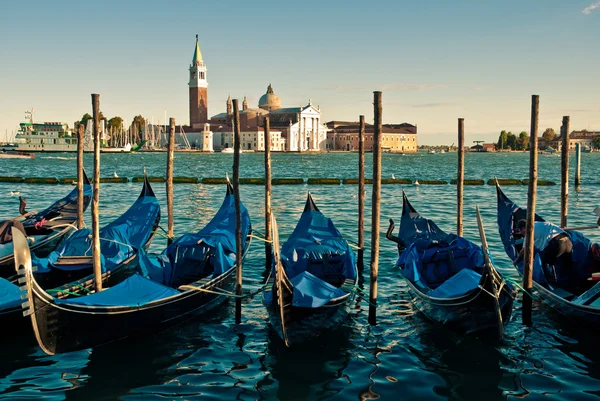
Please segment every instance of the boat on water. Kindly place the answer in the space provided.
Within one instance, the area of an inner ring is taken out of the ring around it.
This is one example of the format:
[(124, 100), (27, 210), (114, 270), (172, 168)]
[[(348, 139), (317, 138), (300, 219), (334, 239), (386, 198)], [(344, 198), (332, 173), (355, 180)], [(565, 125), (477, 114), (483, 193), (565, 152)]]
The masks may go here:
[[(587, 280), (591, 274), (588, 268), (594, 257), (591, 248), (592, 242), (576, 230), (564, 230), (572, 243), (572, 266), (565, 272), (558, 263), (554, 267), (557, 281), (549, 280), (543, 268), (540, 256), (537, 252), (534, 256), (533, 275), (533, 287), (539, 298), (554, 311), (576, 322), (595, 327), (600, 327), (600, 282)], [(518, 239), (515, 232), (519, 221), (525, 219), (527, 214), (526, 209), (520, 207), (505, 195), (496, 182), (497, 196), (497, 220), (500, 236), (506, 253), (512, 261), (516, 259), (522, 246), (518, 244)], [(516, 267), (519, 273), (523, 274), (524, 261), (520, 260)], [(535, 221), (546, 221), (536, 214)]]
[[(61, 240), (75, 229), (73, 225), (77, 219), (77, 205), (78, 191), (76, 187), (67, 195), (40, 212), (25, 212), (26, 203), (24, 199), (20, 198), (21, 202), (20, 211), (22, 216), (0, 222), (0, 277), (5, 279), (14, 276), (14, 259), (12, 237), (9, 229), (15, 225), (29, 238), (31, 251), (41, 257), (46, 256), (57, 247)], [(91, 201), (92, 187), (87, 176), (84, 171), (84, 211)]]
[(581, 148), (581, 152), (586, 153), (590, 153), (594, 152), (594, 149), (592, 147), (588, 146), (585, 146)]
[[(516, 292), (512, 285), (504, 280), (488, 259), (487, 251), (472, 242), (454, 234), (447, 234), (438, 227), (435, 222), (420, 215), (412, 206), (403, 191), (403, 206), (398, 237), (393, 236), (394, 223), (391, 219), (386, 237), (397, 243), (400, 256), (395, 266), (400, 270), (408, 285), (408, 293), (415, 307), (430, 319), (460, 334), (466, 334), (493, 338), (499, 340), (503, 339), (504, 325), (509, 321)], [(479, 229), (483, 232), (482, 223)]]
[(0, 159), (31, 159), (35, 158), (35, 155), (33, 154), (28, 153), (9, 150), (10, 151), (2, 150), (0, 152)]
[[(229, 148), (223, 148), (221, 151), (221, 153), (224, 153), (233, 154), (235, 150), (233, 149), (235, 148), (231, 148), (227, 147)], [(243, 153), (242, 149), (240, 149), (240, 153)]]
[[(141, 335), (179, 323), (222, 303), (235, 288), (236, 256), (236, 222), (235, 201), (232, 187), (228, 185), (225, 200), (211, 221), (199, 233), (183, 235), (164, 250), (155, 262), (143, 251), (139, 251), (140, 269), (124, 280), (98, 293), (60, 299), (43, 289), (37, 282), (31, 271), (31, 261), (28, 256), (27, 245), (22, 236), (18, 239), (18, 268), (25, 279), (21, 289), (26, 291), (26, 313), (30, 317), (39, 346), (49, 355), (89, 348), (135, 335)], [(251, 236), (251, 224), (248, 212), (242, 204), (242, 234), (245, 239), (244, 253), (249, 248)]]
[(355, 298), (358, 275), (355, 256), (348, 243), (334, 225), (332, 221), (320, 212), (309, 193), (304, 210), (296, 227), (280, 251), (277, 225), (273, 217), (273, 266), (267, 266), (271, 271), (263, 296), (263, 303), (267, 308), (272, 326), (287, 346), (291, 346), (308, 341), (341, 324), (348, 314)]
[(431, 149), (427, 152), (430, 154), (434, 154), (437, 152), (433, 149)]
[(129, 143), (122, 147), (104, 147), (100, 149), (101, 154), (102, 153), (129, 153), (132, 151), (132, 147)]
[[(143, 186), (140, 194), (134, 203), (119, 217), (100, 229), (100, 249), (102, 256), (102, 272), (116, 281), (125, 274), (128, 267), (136, 265), (136, 257), (139, 251), (147, 248), (154, 238), (160, 222), (160, 205), (145, 174)], [(44, 258), (34, 256), (32, 262), (36, 272), (36, 279), (46, 288), (54, 288), (70, 282), (58, 290), (66, 290), (73, 286), (72, 282), (79, 280), (87, 281), (92, 279), (93, 271), (92, 246), (91, 238), (92, 234), (90, 228), (83, 228), (75, 232), (59, 247)]]
[[(132, 273), (130, 269), (137, 268), (139, 261), (138, 254), (148, 247), (154, 237), (160, 218), (160, 205), (146, 179), (141, 194), (131, 207), (122, 215), (100, 230), (100, 245), (103, 281), (108, 285), (119, 282)], [(84, 295), (93, 290), (94, 286), (91, 234), (90, 229), (84, 228), (76, 231), (57, 248), (44, 257), (32, 254), (29, 262), (35, 271), (36, 281), (43, 288), (52, 288), (46, 291), (58, 299)], [(12, 265), (13, 275), (0, 283), (0, 321), (4, 324), (8, 321), (14, 322), (15, 326), (23, 323), (18, 286), (18, 280), (22, 275), (14, 275), (14, 264)]]

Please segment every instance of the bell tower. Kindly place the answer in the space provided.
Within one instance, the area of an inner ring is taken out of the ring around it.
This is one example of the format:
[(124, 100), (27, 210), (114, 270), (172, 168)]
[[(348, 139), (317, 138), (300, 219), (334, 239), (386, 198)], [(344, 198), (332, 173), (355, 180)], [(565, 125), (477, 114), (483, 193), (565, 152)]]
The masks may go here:
[(193, 59), (189, 69), (189, 96), (190, 126), (193, 128), (203, 128), (203, 124), (208, 121), (208, 96), (207, 89), (208, 85), (206, 77), (207, 68), (203, 62), (197, 35), (196, 36), (196, 44)]

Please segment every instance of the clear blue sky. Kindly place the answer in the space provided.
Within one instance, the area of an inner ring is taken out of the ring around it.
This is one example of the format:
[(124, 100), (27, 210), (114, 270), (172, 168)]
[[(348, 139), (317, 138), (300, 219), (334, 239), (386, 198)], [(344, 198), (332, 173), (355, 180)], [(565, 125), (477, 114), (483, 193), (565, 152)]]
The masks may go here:
[(418, 125), (420, 144), (450, 144), (455, 141), (457, 117), (464, 117), (468, 142), (476, 139), (495, 140), (502, 129), (518, 132), (529, 129), (531, 94), (540, 94), (540, 131), (549, 126), (558, 130), (563, 115), (571, 115), (571, 129), (600, 129), (600, 0), (483, 1), (479, 0), (429, 1), (226, 1), (104, 1), (95, 3), (72, 1), (6, 1), (2, 1), (0, 25), (0, 140), (18, 126), (25, 110), (35, 107), (37, 121), (67, 121), (70, 125), (85, 112), (91, 112), (90, 93), (101, 93), (101, 109), (107, 117), (118, 115), (130, 121), (135, 114), (163, 121), (165, 111), (180, 123), (188, 123), (188, 68), (193, 54), (195, 35), (199, 34), (203, 58), (208, 67), (210, 116), (224, 111), (227, 95), (241, 99), (245, 94), (253, 107), (270, 82), (286, 107), (306, 104), (309, 98), (321, 107), (325, 120), (357, 120), (360, 113), (372, 122), (372, 91), (383, 90), (384, 123), (410, 122)]

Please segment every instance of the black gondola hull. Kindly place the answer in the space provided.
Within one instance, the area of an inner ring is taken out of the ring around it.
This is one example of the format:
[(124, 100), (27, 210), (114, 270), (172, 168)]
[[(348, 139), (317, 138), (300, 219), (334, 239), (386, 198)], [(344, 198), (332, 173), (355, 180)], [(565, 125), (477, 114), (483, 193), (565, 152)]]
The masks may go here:
[(504, 330), (504, 325), (510, 320), (515, 295), (515, 291), (506, 285), (502, 287), (498, 297), (497, 305), (490, 291), (484, 288), (477, 288), (458, 298), (448, 299), (432, 298), (421, 292), (407, 280), (409, 288), (408, 293), (417, 310), (424, 314), (429, 319), (461, 335), (470, 335), (501, 340)]
[(51, 354), (80, 350), (119, 340), (127, 337), (146, 334), (172, 326), (212, 309), (226, 300), (226, 296), (218, 292), (224, 290), (230, 292), (235, 288), (235, 267), (217, 278), (212, 280), (206, 290), (187, 290), (176, 296), (138, 307), (79, 307), (66, 304), (57, 304), (34, 286), (31, 294), (34, 312), (31, 317), (35, 333), (39, 344), (46, 353)]

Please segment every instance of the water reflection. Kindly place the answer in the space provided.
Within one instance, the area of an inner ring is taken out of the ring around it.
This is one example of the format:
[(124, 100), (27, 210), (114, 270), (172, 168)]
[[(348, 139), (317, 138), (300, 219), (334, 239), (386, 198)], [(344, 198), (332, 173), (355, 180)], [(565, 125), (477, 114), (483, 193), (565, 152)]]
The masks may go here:
[(326, 334), (308, 343), (290, 348), (286, 346), (272, 329), (268, 330), (268, 340), (267, 349), (264, 356), (260, 358), (261, 364), (269, 373), (261, 382), (257, 383), (257, 388), (264, 391), (273, 388), (273, 382), (279, 383), (276, 387), (276, 396), (278, 400), (326, 399), (338, 394), (351, 380), (344, 372), (351, 359), (351, 351), (354, 347), (351, 340), (353, 330), (351, 326), (345, 325)]

